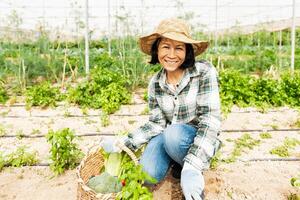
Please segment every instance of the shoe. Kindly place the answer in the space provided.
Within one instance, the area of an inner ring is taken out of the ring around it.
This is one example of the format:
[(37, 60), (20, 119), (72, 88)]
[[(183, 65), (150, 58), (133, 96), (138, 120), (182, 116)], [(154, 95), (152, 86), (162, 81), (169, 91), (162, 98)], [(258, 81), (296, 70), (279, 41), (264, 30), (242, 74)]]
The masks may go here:
[(182, 167), (181, 165), (175, 162), (174, 163), (172, 166), (171, 173), (172, 177), (176, 179), (180, 179), (181, 175)]

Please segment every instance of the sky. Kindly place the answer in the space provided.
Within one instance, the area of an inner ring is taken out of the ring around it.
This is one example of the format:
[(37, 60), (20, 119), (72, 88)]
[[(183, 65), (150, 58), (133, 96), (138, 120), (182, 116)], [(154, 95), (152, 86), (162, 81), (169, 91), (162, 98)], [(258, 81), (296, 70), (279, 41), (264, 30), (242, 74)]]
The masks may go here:
[[(195, 30), (213, 31), (230, 27), (236, 25), (247, 25), (292, 18), (292, 10), (293, 0), (288, 0), (284, 1), (280, 0), (211, 0), (172, 0), (174, 1), (166, 0), (88, 0), (89, 10), (89, 29), (93, 35), (122, 35), (131, 34), (144, 35), (151, 32), (160, 21), (165, 18), (181, 16), (187, 20)], [(0, 0), (0, 27), (9, 27), (13, 28), (17, 26), (23, 29), (36, 29), (41, 25), (45, 26), (48, 30), (73, 34), (84, 34), (85, 14), (85, 0)], [(300, 2), (296, 2), (296, 16), (300, 17)]]

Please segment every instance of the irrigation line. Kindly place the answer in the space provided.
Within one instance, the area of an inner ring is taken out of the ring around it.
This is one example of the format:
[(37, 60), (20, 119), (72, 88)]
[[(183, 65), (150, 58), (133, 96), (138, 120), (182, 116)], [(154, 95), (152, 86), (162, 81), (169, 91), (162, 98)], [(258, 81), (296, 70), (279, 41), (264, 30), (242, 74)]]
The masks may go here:
[[(29, 117), (36, 118), (43, 118), (58, 117), (73, 118), (77, 118), (94, 117), (99, 117), (103, 115), (99, 114), (93, 114), (91, 115), (52, 115), (54, 116), (48, 115), (27, 115), (23, 116), (19, 115), (18, 116), (14, 115), (8, 115), (0, 116), (0, 118), (31, 118)], [(122, 117), (131, 116), (148, 116), (148, 114), (112, 114), (108, 116), (124, 116)]]
[[(0, 104), (0, 108), (4, 108), (17, 107), (26, 107), (26, 104), (24, 103), (17, 103), (10, 105), (6, 105)], [(68, 104), (62, 103), (58, 103), (56, 104), (56, 108), (58, 107), (69, 106)], [(137, 102), (133, 104), (125, 104), (128, 105), (138, 105), (145, 104), (145, 105), (148, 103), (144, 102), (139, 103)], [(36, 107), (35, 106), (32, 108), (39, 108), (38, 106)]]
[[(270, 162), (296, 162), (300, 161), (300, 158), (253, 158), (251, 159), (238, 159), (237, 162), (267, 162), (265, 161)], [(46, 167), (50, 166), (50, 163), (38, 163), (30, 165), (26, 165), (24, 166), (37, 167)], [(10, 165), (6, 165), (3, 167), (11, 167)], [(78, 165), (81, 163), (77, 163)]]
[[(300, 131), (300, 129), (298, 128), (296, 129), (259, 129), (241, 130), (222, 130), (222, 132), (232, 133), (247, 132), (296, 132)], [(79, 134), (75, 134), (76, 137), (85, 137), (102, 136), (112, 136), (116, 135), (112, 132), (88, 132), (90, 133)], [(38, 138), (45, 137), (45, 135), (41, 134), (37, 135), (0, 135), (0, 138), (10, 138), (14, 137), (25, 138)]]
[[(114, 133), (110, 133), (106, 132), (105, 133), (95, 132), (90, 132), (92, 133), (79, 134), (75, 134), (76, 137), (84, 137), (101, 136), (112, 136), (116, 135)], [(45, 134), (40, 134), (38, 135), (1, 135), (0, 138), (2, 137), (5, 138), (12, 138), (16, 137), (23, 138), (40, 138), (45, 137)]]
[(300, 161), (300, 158), (253, 158), (249, 159), (238, 159), (239, 161), (244, 162), (249, 162), (264, 161)]
[(241, 130), (222, 130), (222, 132), (287, 132), (300, 131), (300, 128), (295, 128), (297, 129), (257, 129)]

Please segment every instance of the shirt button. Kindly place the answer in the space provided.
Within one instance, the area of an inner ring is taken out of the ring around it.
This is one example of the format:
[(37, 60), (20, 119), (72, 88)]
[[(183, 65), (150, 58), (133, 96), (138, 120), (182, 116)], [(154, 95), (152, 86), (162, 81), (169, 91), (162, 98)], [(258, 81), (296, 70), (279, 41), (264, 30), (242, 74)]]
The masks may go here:
[(174, 115), (175, 116), (177, 116), (176, 112)]
[(177, 100), (177, 97), (173, 98), (176, 100)]

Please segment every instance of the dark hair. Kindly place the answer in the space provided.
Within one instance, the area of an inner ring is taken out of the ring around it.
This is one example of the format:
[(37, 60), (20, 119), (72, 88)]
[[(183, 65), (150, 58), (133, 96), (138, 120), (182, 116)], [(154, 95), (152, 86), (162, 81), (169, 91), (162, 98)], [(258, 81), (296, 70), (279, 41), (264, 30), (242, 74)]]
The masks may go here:
[[(182, 69), (188, 68), (189, 67), (193, 67), (195, 63), (195, 57), (193, 48), (191, 44), (185, 43), (186, 51), (185, 59), (181, 66), (179, 67)], [(161, 40), (161, 38), (159, 38), (152, 44), (151, 49), (151, 59), (149, 63), (154, 65), (155, 64), (159, 63), (158, 56), (158, 47)]]

